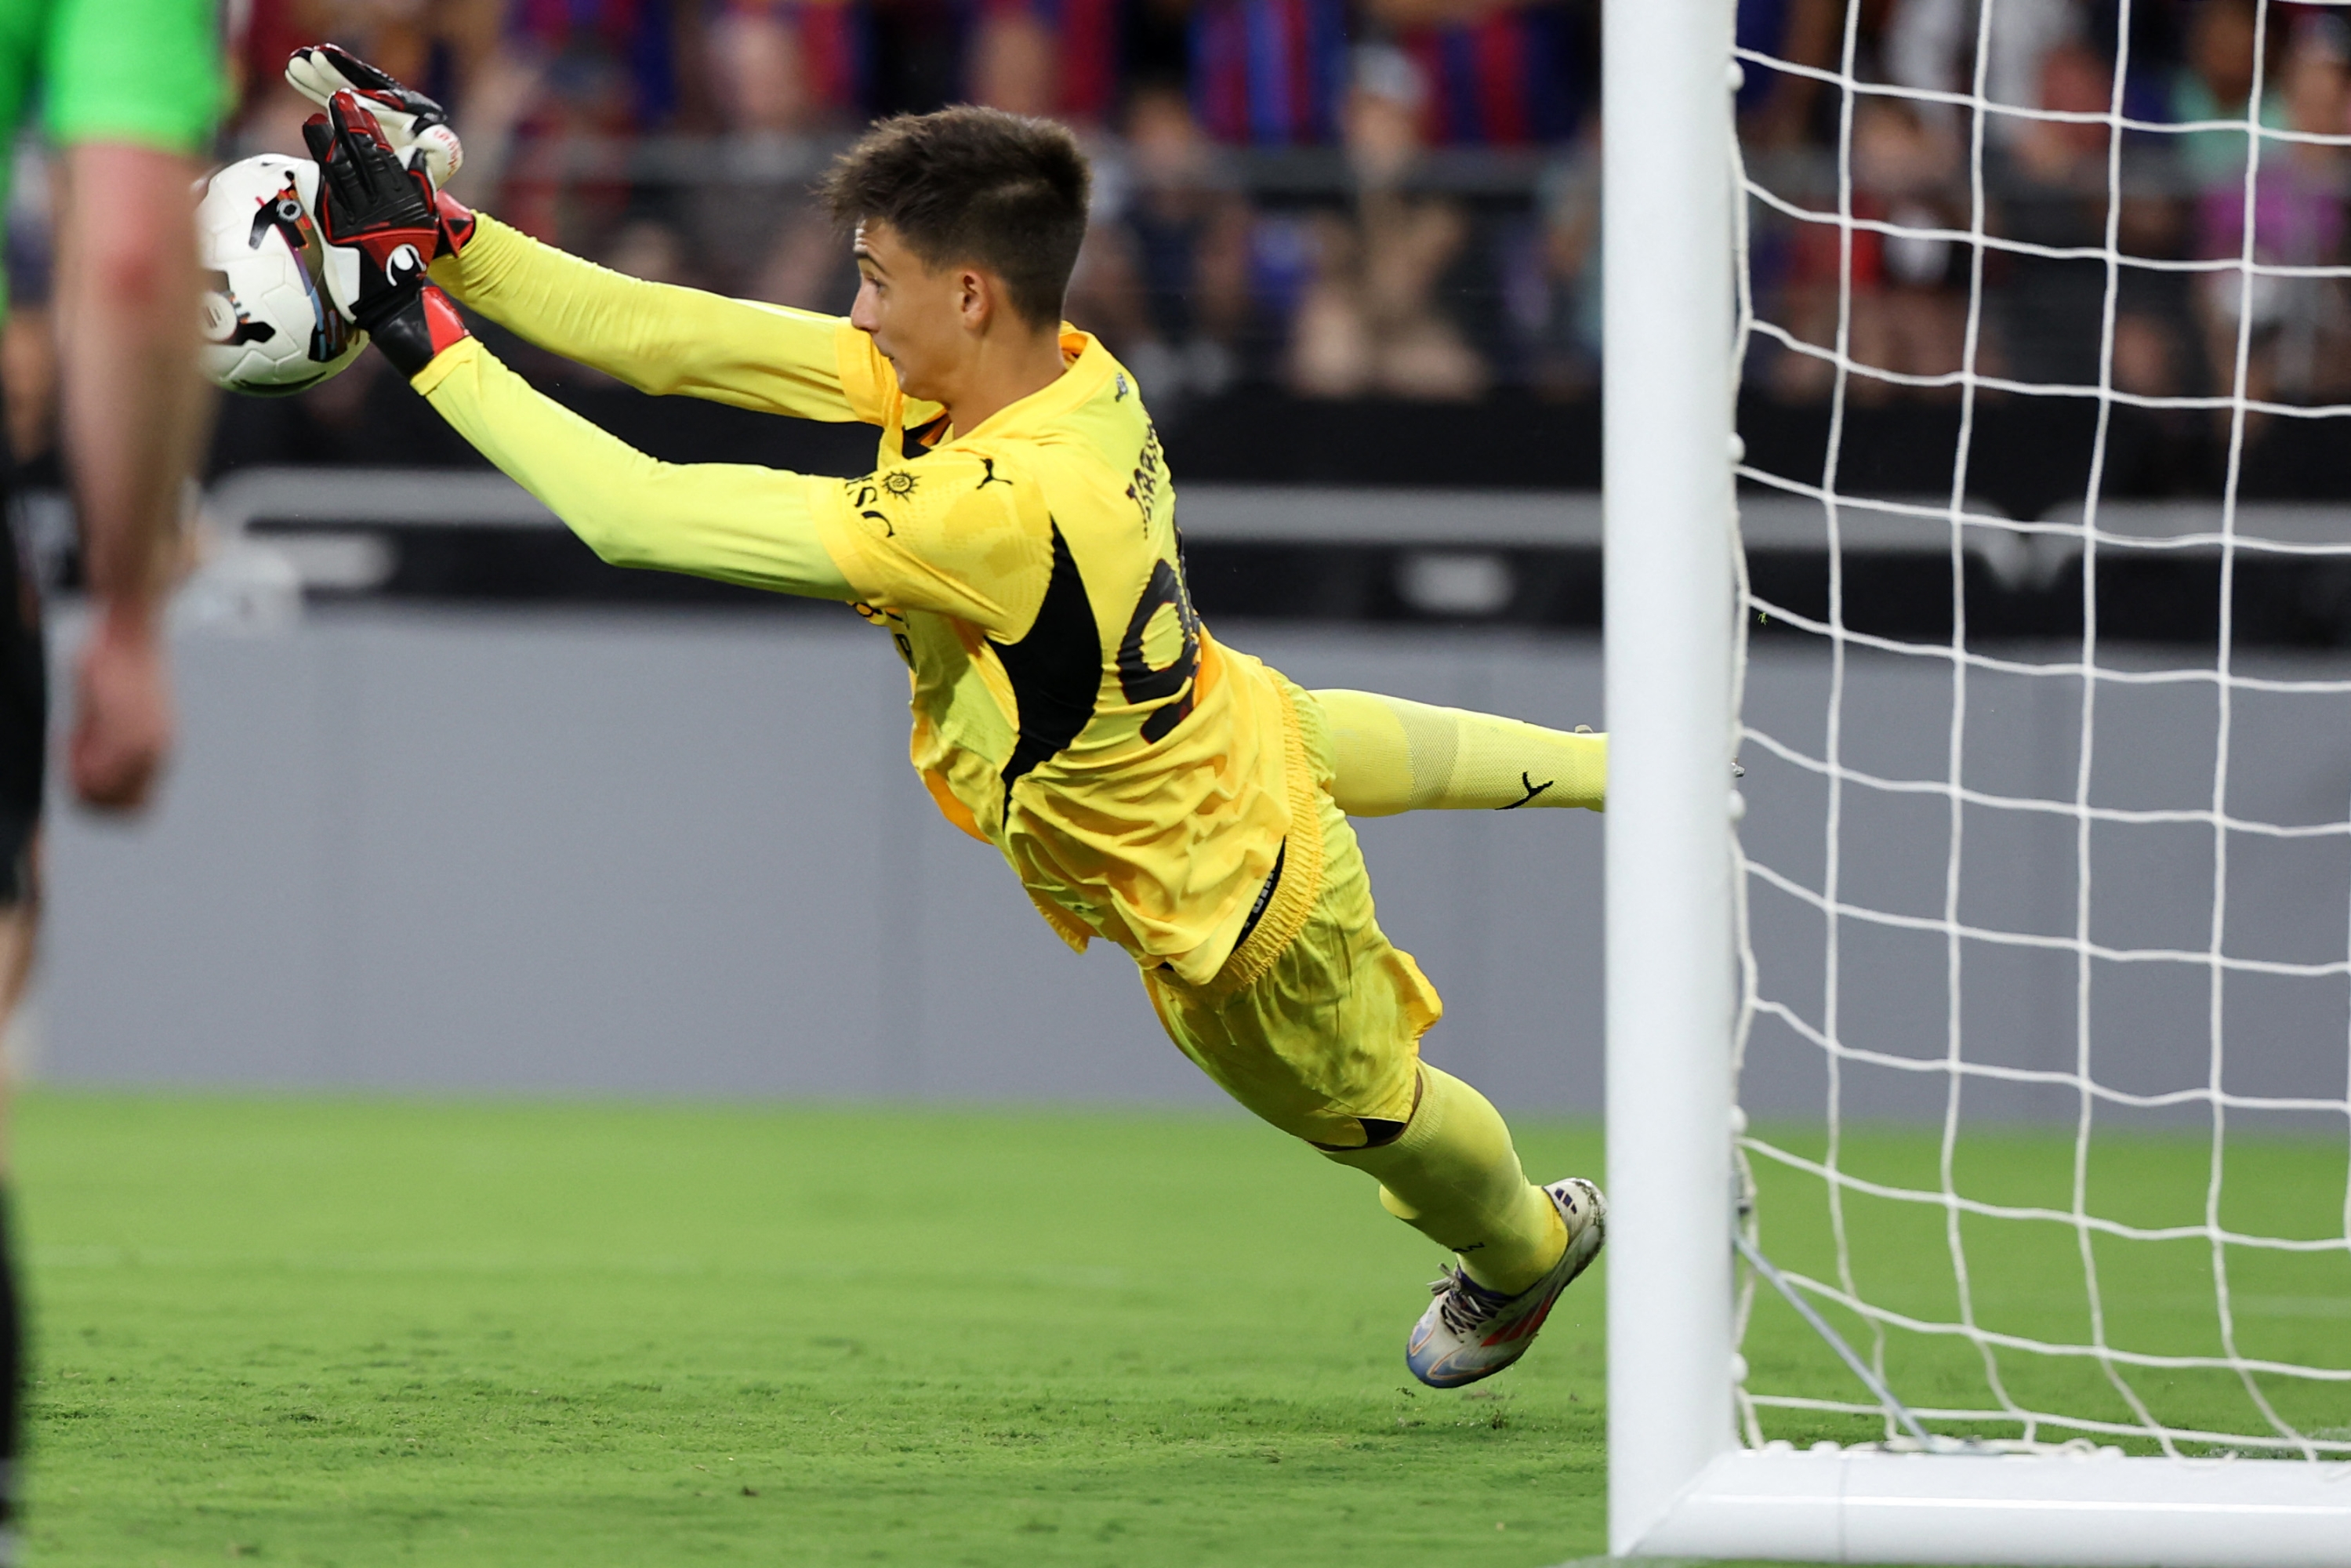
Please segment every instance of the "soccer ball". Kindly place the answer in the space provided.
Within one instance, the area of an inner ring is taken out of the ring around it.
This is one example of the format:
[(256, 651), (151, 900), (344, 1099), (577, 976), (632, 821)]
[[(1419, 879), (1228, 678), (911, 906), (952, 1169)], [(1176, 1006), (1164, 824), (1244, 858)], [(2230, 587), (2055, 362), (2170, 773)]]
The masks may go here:
[(230, 165), (212, 175), (196, 212), (200, 264), (209, 275), (202, 304), (201, 367), (214, 383), (232, 392), (265, 396), (287, 395), (317, 384), (344, 368), (365, 346), (366, 334), (350, 324), (328, 297), (327, 268), (356, 258), (330, 251), (313, 220), (319, 171), (308, 159), (265, 153)]

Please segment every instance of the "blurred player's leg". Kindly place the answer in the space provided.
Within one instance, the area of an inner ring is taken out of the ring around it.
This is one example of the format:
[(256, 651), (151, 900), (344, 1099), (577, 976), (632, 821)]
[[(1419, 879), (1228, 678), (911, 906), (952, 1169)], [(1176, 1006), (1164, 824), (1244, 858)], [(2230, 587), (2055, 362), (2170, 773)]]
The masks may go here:
[[(38, 102), (53, 138), (65, 145), (56, 209), (57, 307), (63, 350), (60, 422), (93, 622), (78, 664), (77, 715), (68, 757), (77, 794), (99, 809), (134, 809), (148, 797), (169, 746), (170, 707), (162, 656), (161, 615), (182, 488), (191, 472), (207, 407), (194, 369), (196, 337), (188, 328), (201, 290), (189, 192), (224, 99), (217, 5), (195, 0), (62, 0), (38, 7), (39, 23), (0, 28), (0, 74), (12, 82), (10, 114)], [(0, 1033), (4, 1035), (31, 956), (36, 896), (34, 851), (46, 761), (47, 681), (34, 581), (13, 539), (0, 549)], [(4, 1187), (0, 1187), (0, 1510), (8, 1510), (0, 1558), (14, 1560), (13, 1502), (18, 1458), (22, 1339)]]
[[(31, 965), (37, 912), (37, 832), (46, 762), (47, 680), (38, 602), (28, 568), (12, 538), (0, 535), (0, 1040), (5, 1040)], [(13, 1561), (14, 1510), (21, 1433), (22, 1331), (8, 1213), (7, 1064), (0, 1061), (0, 1562)]]
[(1605, 796), (1607, 737), (1589, 731), (1563, 732), (1495, 716), (1427, 705), (1371, 693), (1340, 689), (1311, 693), (1327, 717), (1332, 746), (1332, 795), (1349, 815), (1384, 815), (1426, 809), (1603, 808)]

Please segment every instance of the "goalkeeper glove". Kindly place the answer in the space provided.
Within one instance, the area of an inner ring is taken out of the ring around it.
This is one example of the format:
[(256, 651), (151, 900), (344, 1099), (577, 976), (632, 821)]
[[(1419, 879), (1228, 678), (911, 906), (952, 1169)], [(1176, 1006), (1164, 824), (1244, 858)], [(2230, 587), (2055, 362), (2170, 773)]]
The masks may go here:
[(349, 92), (338, 92), (329, 99), (327, 114), (310, 117), (303, 128), (306, 141), (321, 172), (316, 212), (323, 236), (332, 248), (327, 277), (330, 294), (347, 317), (368, 331), (377, 346), (406, 377), (417, 375), (440, 352), (470, 335), (447, 296), (425, 280), (439, 230), (434, 186), (414, 147), (404, 156), (393, 152), (373, 115)]
[(473, 235), (475, 214), (441, 189), (463, 165), (463, 147), (443, 108), (436, 100), (403, 86), (395, 78), (331, 43), (297, 48), (289, 57), (284, 74), (288, 84), (324, 110), (338, 92), (349, 93), (373, 116), (388, 146), (402, 155), (416, 148), (434, 189), (442, 232), (434, 256), (455, 255)]

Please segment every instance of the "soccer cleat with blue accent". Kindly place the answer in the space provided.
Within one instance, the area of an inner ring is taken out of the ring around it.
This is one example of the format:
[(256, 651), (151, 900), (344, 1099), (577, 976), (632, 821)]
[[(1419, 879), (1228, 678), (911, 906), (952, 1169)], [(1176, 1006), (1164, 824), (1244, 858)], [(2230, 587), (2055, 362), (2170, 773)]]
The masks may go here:
[(1588, 1180), (1570, 1177), (1544, 1187), (1567, 1226), (1568, 1244), (1560, 1262), (1533, 1285), (1515, 1295), (1506, 1295), (1479, 1285), (1458, 1266), (1430, 1286), (1435, 1300), (1413, 1329), (1407, 1346), (1407, 1366), (1422, 1383), (1439, 1388), (1467, 1385), (1507, 1368), (1525, 1353), (1560, 1295), (1588, 1267), (1605, 1241), (1606, 1199)]

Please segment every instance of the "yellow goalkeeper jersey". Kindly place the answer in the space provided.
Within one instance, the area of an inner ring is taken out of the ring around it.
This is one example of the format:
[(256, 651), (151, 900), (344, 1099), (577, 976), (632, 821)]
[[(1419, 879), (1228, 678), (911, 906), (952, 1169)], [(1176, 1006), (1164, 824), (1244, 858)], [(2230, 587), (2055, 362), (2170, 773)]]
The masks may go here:
[(436, 264), (434, 277), (465, 303), (534, 340), (652, 392), (684, 392), (769, 412), (880, 425), (880, 465), (846, 482), (730, 465), (661, 465), (538, 396), (471, 340), (436, 358), (415, 382), (447, 419), (610, 559), (787, 589), (807, 584), (813, 542), (858, 597), (857, 611), (888, 632), (911, 672), (914, 764), (946, 817), (1002, 852), (1052, 927), (1078, 948), (1098, 935), (1196, 985), (1217, 975), (1274, 871), (1294, 813), (1296, 726), (1278, 676), (1208, 637), (1186, 592), (1172, 485), (1156, 434), (1131, 374), (1091, 335), (1064, 329), (1062, 376), (968, 431), (946, 430), (941, 409), (904, 396), (890, 365), (848, 321), (628, 279), (554, 251), (485, 217), (463, 256)]

